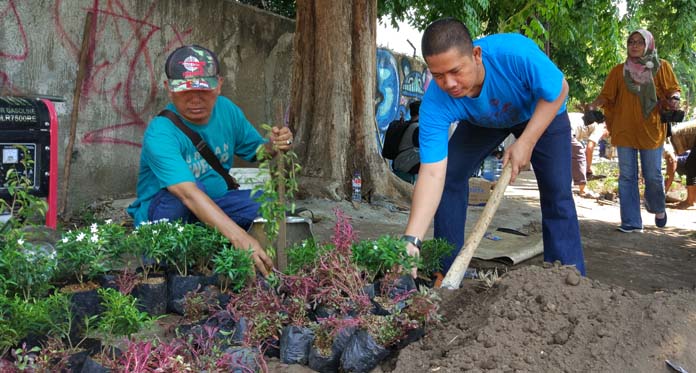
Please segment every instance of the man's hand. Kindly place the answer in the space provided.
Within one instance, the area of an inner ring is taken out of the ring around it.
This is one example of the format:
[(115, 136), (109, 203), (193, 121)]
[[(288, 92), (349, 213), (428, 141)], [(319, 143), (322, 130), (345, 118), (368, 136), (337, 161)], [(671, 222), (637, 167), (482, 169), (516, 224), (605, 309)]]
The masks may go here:
[(269, 144), (272, 144), (272, 148), (276, 149), (283, 152), (290, 150), (293, 146), (293, 135), (288, 127), (273, 127), (269, 136)]
[[(420, 256), (420, 251), (416, 246), (409, 242), (406, 244), (407, 254), (411, 256), (416, 257), (416, 258)], [(414, 279), (417, 277), (417, 271), (418, 269), (419, 268), (415, 267), (411, 269), (411, 274)]]
[(246, 233), (231, 243), (238, 248), (244, 248), (252, 250), (252, 258), (257, 269), (265, 278), (269, 273), (273, 267), (273, 263), (270, 257), (266, 253), (257, 240), (248, 234)]
[(666, 150), (663, 152), (663, 156), (668, 166), (675, 164), (676, 164), (677, 161), (674, 152)]
[(521, 169), (529, 164), (534, 145), (527, 142), (520, 138), (508, 148), (507, 148), (503, 157), (503, 165), (505, 166), (508, 162), (512, 162), (512, 169), (510, 183), (514, 182)]

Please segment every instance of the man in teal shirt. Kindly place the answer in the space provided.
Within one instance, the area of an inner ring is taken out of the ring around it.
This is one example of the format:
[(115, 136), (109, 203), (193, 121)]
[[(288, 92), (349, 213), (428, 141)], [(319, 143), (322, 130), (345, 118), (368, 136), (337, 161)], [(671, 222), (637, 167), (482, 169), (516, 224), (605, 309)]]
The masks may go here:
[[(259, 205), (252, 197), (249, 190), (229, 190), (225, 179), (208, 164), (188, 137), (167, 118), (158, 115), (150, 122), (143, 138), (136, 201), (127, 208), (136, 224), (163, 219), (178, 220), (188, 223), (199, 221), (216, 228), (237, 248), (252, 249), (255, 265), (263, 275), (267, 275), (272, 266), (272, 260), (268, 257), (258, 241), (248, 234), (247, 230), (258, 213)], [(180, 47), (169, 55), (165, 65), (167, 79), (164, 84), (171, 102), (166, 108), (177, 114), (186, 126), (201, 136), (226, 170), (231, 168), (234, 156), (250, 161), (255, 160), (256, 149), (263, 143), (269, 153), (289, 150), (292, 145), (292, 132), (287, 128), (274, 128), (268, 140), (264, 139), (245, 117), (241, 109), (228, 99), (220, 96), (223, 78), (219, 76), (219, 63), (215, 54), (206, 48), (193, 45)]]

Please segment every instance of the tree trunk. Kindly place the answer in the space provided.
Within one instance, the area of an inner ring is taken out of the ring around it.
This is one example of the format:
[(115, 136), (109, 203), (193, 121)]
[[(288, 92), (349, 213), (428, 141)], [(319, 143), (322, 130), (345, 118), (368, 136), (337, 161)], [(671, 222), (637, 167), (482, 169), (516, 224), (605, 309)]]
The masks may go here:
[(375, 119), (376, 49), (376, 24), (377, 0), (330, 1), (310, 0), (297, 0), (297, 9), (290, 123), (297, 140), (295, 150), (303, 167), (299, 180), (301, 196), (327, 197), (336, 200), (348, 198), (351, 194), (351, 180), (354, 170), (361, 171), (363, 197), (370, 201), (385, 198), (401, 202), (407, 201), (412, 193), (410, 184), (403, 182), (390, 171), (387, 163), (378, 152), (377, 141), (377, 125)]

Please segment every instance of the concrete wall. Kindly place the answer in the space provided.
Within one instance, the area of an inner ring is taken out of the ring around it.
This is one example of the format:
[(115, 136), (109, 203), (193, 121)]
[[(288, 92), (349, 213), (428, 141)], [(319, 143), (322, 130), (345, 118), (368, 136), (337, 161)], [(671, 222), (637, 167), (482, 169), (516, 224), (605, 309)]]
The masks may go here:
[[(91, 11), (96, 16), (93, 30), (88, 35), (87, 61), (79, 104), (68, 188), (68, 210), (78, 210), (93, 201), (134, 195), (142, 135), (151, 117), (161, 110), (168, 100), (162, 86), (164, 60), (172, 50), (183, 44), (200, 44), (217, 52), (223, 66), (224, 83), (223, 94), (238, 104), (254, 125), (273, 122), (280, 107), (284, 111), (289, 103), (294, 21), (226, 0), (0, 0), (0, 95), (21, 95), (40, 94), (62, 96), (66, 102), (55, 104), (59, 117), (59, 189), (66, 185), (63, 175), (67, 147), (70, 140), (71, 112), (75, 104), (74, 95), (86, 14)], [(389, 122), (398, 118), (411, 100), (421, 97), (429, 81), (422, 62), (379, 48), (377, 56), (376, 113), (380, 134), (376, 140), (380, 143)]]
[(239, 105), (253, 124), (272, 121), (275, 106), (288, 104), (289, 98), (293, 21), (231, 1), (211, 0), (0, 0), (0, 95), (46, 94), (65, 97), (65, 102), (56, 104), (59, 116), (60, 189), (66, 185), (63, 175), (65, 152), (70, 139), (71, 112), (74, 104), (74, 94), (86, 13), (95, 13), (95, 26), (89, 35), (90, 45), (78, 113), (69, 181), (68, 209), (77, 209), (95, 200), (134, 194), (142, 134), (148, 122), (168, 101), (162, 88), (164, 60), (172, 50), (183, 44), (200, 44), (218, 52), (225, 80), (223, 93)]

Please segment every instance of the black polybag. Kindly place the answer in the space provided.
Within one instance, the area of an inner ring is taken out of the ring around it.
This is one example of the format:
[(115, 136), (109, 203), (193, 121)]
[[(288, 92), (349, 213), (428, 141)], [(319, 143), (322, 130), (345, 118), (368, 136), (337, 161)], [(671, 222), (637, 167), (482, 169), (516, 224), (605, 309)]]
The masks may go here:
[(389, 351), (383, 346), (379, 345), (367, 331), (363, 330), (358, 330), (352, 336), (341, 356), (341, 367), (347, 372), (369, 372), (374, 368), (385, 358), (389, 355)]
[(322, 373), (332, 373), (338, 371), (341, 356), (352, 336), (355, 332), (355, 328), (349, 327), (339, 331), (334, 339), (329, 356), (323, 356), (313, 345), (311, 346), (308, 361), (308, 366), (315, 371)]
[(283, 364), (298, 364), (307, 365), (310, 349), (315, 336), (311, 329), (304, 327), (290, 325), (283, 328), (280, 340), (280, 359)]

